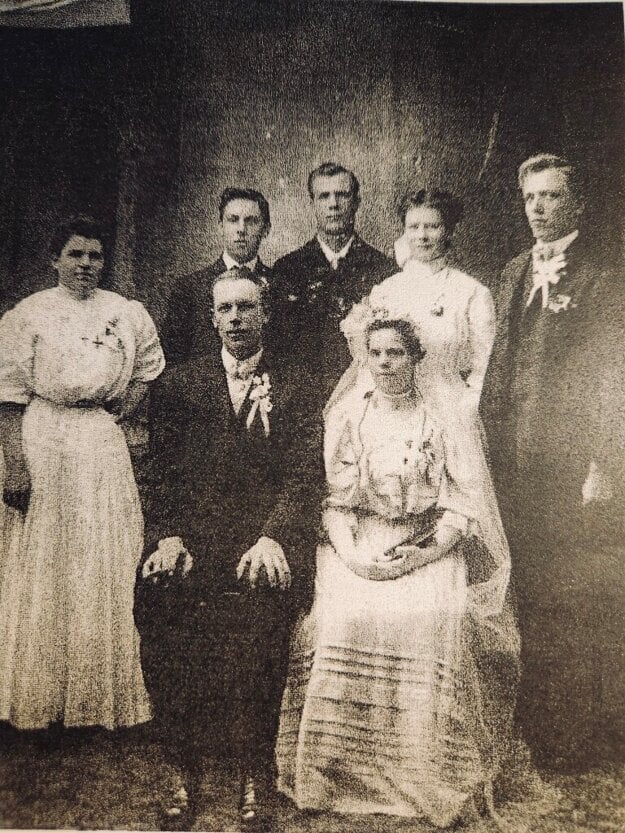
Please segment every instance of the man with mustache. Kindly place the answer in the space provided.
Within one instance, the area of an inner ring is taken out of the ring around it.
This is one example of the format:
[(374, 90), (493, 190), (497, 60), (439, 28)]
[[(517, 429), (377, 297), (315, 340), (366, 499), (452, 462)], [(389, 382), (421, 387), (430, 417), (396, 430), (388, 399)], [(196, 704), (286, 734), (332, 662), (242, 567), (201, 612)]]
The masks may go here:
[(162, 327), (161, 338), (168, 365), (184, 361), (194, 356), (204, 355), (215, 348), (216, 342), (212, 328), (211, 283), (216, 276), (229, 269), (243, 266), (269, 281), (271, 271), (259, 258), (259, 250), (262, 242), (270, 232), (271, 226), (269, 203), (260, 192), (249, 188), (228, 187), (221, 194), (219, 204), (219, 221), (223, 245), (223, 253), (215, 262), (197, 272), (183, 277), (174, 286), (168, 308), (168, 314)]
[(339, 323), (353, 305), (367, 295), (373, 286), (396, 271), (392, 261), (364, 241), (355, 230), (356, 215), (360, 204), (360, 185), (354, 173), (336, 162), (326, 162), (312, 171), (308, 178), (308, 190), (317, 228), (316, 236), (300, 248), (279, 259), (274, 265), (274, 286), (278, 307), (275, 311), (273, 323), (277, 338), (294, 350), (318, 381), (320, 398), (327, 398), (351, 359), (345, 339), (339, 329)]
[(623, 533), (623, 460), (621, 428), (624, 413), (622, 344), (623, 318), (618, 260), (612, 256), (609, 243), (584, 221), (585, 203), (580, 170), (563, 157), (545, 153), (530, 158), (520, 166), (518, 181), (535, 245), (506, 264), (497, 293), (497, 333), (482, 397), (484, 419), (500, 501), (512, 552), (513, 578), (523, 642), (524, 673), (520, 687), (519, 720), (536, 753), (546, 762), (591, 762), (592, 748), (600, 749), (601, 733), (610, 732), (610, 702), (601, 702), (597, 692), (610, 641), (597, 625), (597, 602), (608, 619), (615, 579), (609, 563), (615, 548), (620, 547)]
[[(191, 829), (203, 772), (202, 755), (212, 752), (238, 765), (241, 782), (240, 821), (248, 830), (266, 821), (273, 784), (273, 759), (281, 697), (286, 678), (289, 638), (297, 613), (311, 601), (323, 476), (321, 417), (310, 377), (287, 356), (268, 350), (263, 335), (268, 317), (266, 289), (262, 277), (244, 268), (233, 268), (214, 278), (210, 292), (213, 303), (212, 321), (222, 348), (175, 366), (163, 380), (151, 414), (152, 453), (155, 464), (146, 538), (159, 548), (145, 561), (136, 612), (143, 631), (142, 650), (145, 674), (166, 749), (184, 777), (183, 792), (164, 801), (164, 828)], [(169, 587), (151, 586), (154, 576), (173, 582)], [(182, 554), (177, 580), (169, 578)]]

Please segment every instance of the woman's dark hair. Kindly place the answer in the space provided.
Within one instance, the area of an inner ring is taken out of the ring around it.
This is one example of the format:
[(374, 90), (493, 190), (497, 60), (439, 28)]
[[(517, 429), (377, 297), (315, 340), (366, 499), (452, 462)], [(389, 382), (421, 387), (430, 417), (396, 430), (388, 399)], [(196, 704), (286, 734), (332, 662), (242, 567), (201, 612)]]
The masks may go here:
[(405, 348), (410, 356), (414, 359), (415, 363), (419, 363), (425, 357), (426, 353), (422, 345), (411, 324), (407, 321), (399, 319), (395, 320), (387, 319), (376, 319), (367, 327), (366, 334), (367, 349), (369, 347), (369, 343), (372, 333), (390, 329), (395, 331), (399, 336)]
[(452, 235), (458, 222), (462, 219), (464, 209), (461, 201), (455, 197), (449, 192), (437, 189), (422, 189), (417, 192), (413, 192), (405, 196), (401, 202), (398, 213), (403, 226), (405, 226), (406, 216), (409, 210), (413, 208), (426, 207), (438, 210), (448, 236)]
[(76, 215), (61, 223), (56, 229), (50, 241), (50, 253), (53, 259), (58, 258), (69, 239), (74, 236), (80, 236), (89, 239), (98, 240), (102, 245), (106, 259), (108, 239), (103, 226), (92, 218), (85, 215)]

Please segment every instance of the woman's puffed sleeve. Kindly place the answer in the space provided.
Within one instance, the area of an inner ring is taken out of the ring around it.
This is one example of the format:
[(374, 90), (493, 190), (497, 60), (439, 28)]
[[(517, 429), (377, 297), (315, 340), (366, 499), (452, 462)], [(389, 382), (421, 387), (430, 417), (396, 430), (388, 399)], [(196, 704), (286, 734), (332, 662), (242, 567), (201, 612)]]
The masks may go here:
[(357, 505), (358, 500), (359, 472), (358, 459), (352, 436), (352, 432), (348, 416), (342, 408), (326, 415), (324, 439), (324, 456), (328, 491), (328, 495), (324, 504), (326, 508), (352, 508)]
[(0, 320), (0, 402), (8, 402), (23, 405), (28, 404), (32, 396), (33, 388), (33, 370), (36, 336), (23, 302), (8, 312)]
[(156, 328), (152, 319), (143, 305), (137, 301), (130, 301), (128, 306), (135, 334), (135, 359), (131, 381), (136, 382), (149, 382), (157, 378), (165, 368), (165, 359)]
[(479, 284), (470, 300), (468, 310), (470, 351), (471, 355), (471, 369), (466, 381), (467, 385), (479, 395), (481, 392), (495, 337), (496, 318), (494, 302), (491, 293), (487, 287)]

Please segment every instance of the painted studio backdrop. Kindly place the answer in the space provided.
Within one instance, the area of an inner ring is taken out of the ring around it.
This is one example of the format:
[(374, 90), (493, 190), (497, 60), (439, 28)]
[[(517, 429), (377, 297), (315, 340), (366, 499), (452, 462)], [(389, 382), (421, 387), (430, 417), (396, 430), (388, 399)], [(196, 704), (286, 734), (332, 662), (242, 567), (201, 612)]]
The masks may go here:
[(0, 28), (0, 227), (0, 313), (20, 298), (51, 283), (46, 242), (57, 217), (74, 210), (88, 211), (114, 223), (117, 231), (111, 282), (119, 289), (144, 299), (157, 320), (161, 317), (173, 278), (210, 261), (217, 255), (216, 217), (218, 192), (228, 183), (260, 188), (271, 202), (273, 230), (262, 251), (267, 262), (305, 241), (312, 231), (305, 185), (308, 171), (323, 160), (336, 159), (355, 169), (362, 183), (361, 232), (371, 243), (390, 253), (397, 232), (396, 201), (407, 188), (437, 183), (463, 196), (468, 210), (455, 240), (458, 263), (492, 285), (503, 262), (529, 242), (515, 181), (516, 165), (531, 152), (544, 149), (571, 155), (586, 164), (591, 185), (592, 225), (612, 246), (622, 241), (624, 88), (623, 23), (621, 4), (470, 7), (407, 3), (333, 2), (165, 1), (130, 4), (132, 25), (50, 30)]

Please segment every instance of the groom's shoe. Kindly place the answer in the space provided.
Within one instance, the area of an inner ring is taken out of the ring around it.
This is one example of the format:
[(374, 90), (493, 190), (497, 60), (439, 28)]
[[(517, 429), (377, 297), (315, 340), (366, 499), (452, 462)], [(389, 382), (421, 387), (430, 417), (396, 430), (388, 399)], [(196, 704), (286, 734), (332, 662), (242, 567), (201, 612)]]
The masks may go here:
[(180, 784), (179, 788), (166, 799), (161, 808), (160, 817), (160, 830), (167, 831), (190, 831), (197, 816), (196, 796), (199, 785), (194, 781), (189, 780)]
[(266, 777), (258, 777), (251, 772), (245, 772), (241, 780), (241, 786), (239, 808), (239, 820), (243, 830), (258, 833), (271, 830), (271, 813), (268, 781)]

